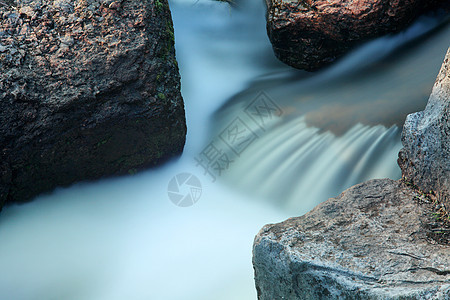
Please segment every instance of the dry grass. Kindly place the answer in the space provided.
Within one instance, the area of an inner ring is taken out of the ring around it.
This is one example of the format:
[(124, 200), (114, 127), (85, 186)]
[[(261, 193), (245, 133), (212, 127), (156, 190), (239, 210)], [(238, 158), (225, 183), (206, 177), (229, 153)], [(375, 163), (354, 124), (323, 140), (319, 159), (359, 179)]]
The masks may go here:
[(410, 182), (406, 178), (402, 178), (402, 182), (414, 190), (415, 190), (418, 195), (416, 199), (423, 208), (426, 213), (427, 219), (426, 224), (424, 224), (424, 229), (428, 238), (428, 241), (433, 244), (450, 245), (450, 216), (449, 209), (445, 205), (446, 196), (440, 192), (437, 193), (433, 191), (427, 192), (422, 191), (419, 187)]

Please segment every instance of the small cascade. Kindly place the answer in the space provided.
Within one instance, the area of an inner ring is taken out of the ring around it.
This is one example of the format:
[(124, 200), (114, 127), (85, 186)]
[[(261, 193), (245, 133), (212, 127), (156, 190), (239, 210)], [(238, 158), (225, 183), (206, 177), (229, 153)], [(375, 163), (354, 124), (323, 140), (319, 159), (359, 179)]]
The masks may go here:
[(226, 173), (226, 177), (233, 186), (237, 186), (251, 193), (267, 199), (291, 211), (306, 212), (323, 200), (336, 196), (345, 189), (359, 182), (374, 178), (399, 178), (400, 170), (395, 163), (397, 154), (401, 147), (399, 127), (393, 126), (389, 128), (379, 125), (374, 127), (357, 124), (342, 136), (336, 136), (329, 131), (322, 132), (317, 128), (308, 126), (303, 116), (274, 127), (269, 133), (256, 140), (239, 158), (239, 162)]

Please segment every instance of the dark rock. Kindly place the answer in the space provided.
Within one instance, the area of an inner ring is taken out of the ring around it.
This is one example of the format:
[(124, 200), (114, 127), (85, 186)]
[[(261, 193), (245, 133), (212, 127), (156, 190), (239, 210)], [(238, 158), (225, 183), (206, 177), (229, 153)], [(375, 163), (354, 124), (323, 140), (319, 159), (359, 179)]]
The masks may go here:
[(19, 0), (12, 6), (0, 5), (0, 156), (0, 205), (6, 201), (23, 202), (40, 193), (81, 180), (88, 180), (116, 174), (132, 173), (141, 168), (154, 165), (169, 157), (180, 153), (184, 146), (186, 130), (183, 102), (180, 91), (180, 80), (175, 54), (172, 22), (167, 0), (122, 1), (98, 0)]
[(450, 47), (436, 81), (431, 95), (425, 110), (420, 112), (409, 115), (405, 123), (402, 135), (402, 141), (404, 148), (400, 151), (398, 162), (402, 170), (402, 174), (406, 181), (415, 185), (424, 192), (435, 194), (440, 202), (450, 211), (450, 103)]
[(448, 1), (444, 0), (429, 1), (425, 0), (396, 0), (392, 1), (372, 0), (352, 0), (348, 1), (338, 0), (265, 0), (267, 7), (267, 31), (277, 57), (285, 63), (296, 68), (312, 71), (318, 69), (331, 63), (357, 45), (365, 41), (390, 33), (398, 32), (406, 27), (419, 15), (431, 7), (444, 6), (448, 9)]
[(304, 216), (290, 219), (278, 224), (265, 226), (256, 237), (253, 252), (253, 261), (258, 299), (418, 299), (450, 299), (450, 247), (429, 243), (422, 224), (428, 221), (428, 216), (416, 200), (420, 195), (402, 183), (387, 179), (370, 181), (353, 187), (343, 193), (337, 198), (326, 201)]

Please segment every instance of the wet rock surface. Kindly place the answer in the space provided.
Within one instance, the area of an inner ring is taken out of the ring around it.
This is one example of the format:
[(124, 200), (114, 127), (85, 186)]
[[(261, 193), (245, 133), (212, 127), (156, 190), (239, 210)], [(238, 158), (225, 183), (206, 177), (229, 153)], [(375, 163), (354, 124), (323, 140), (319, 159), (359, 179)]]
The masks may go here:
[(265, 0), (267, 7), (267, 31), (277, 57), (285, 63), (296, 68), (313, 71), (330, 64), (350, 50), (363, 42), (390, 33), (397, 32), (405, 28), (418, 16), (429, 9), (440, 7), (448, 12), (449, 5), (447, 1), (441, 0), (430, 1), (420, 0), (391, 1), (371, 0), (353, 0), (349, 1), (335, 0)]
[(116, 174), (132, 173), (141, 168), (154, 165), (171, 156), (180, 153), (184, 146), (186, 129), (183, 102), (180, 91), (180, 79), (175, 58), (173, 27), (167, 0), (126, 1), (97, 0), (31, 0), (7, 1), (1, 0), (0, 5), (0, 156), (0, 203), (25, 201), (40, 193), (81, 180), (88, 180)]

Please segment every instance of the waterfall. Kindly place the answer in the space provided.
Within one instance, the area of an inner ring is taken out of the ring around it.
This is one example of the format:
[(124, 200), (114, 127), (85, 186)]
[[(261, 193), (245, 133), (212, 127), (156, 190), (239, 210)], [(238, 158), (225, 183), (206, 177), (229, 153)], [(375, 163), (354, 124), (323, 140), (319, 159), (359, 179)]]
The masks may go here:
[(318, 128), (308, 127), (302, 117), (286, 123), (278, 127), (249, 147), (243, 155), (239, 158), (240, 162), (226, 176), (233, 185), (242, 187), (260, 196), (268, 199), (289, 210), (302, 214), (308, 211), (325, 199), (336, 196), (345, 189), (359, 182), (374, 178), (390, 177), (395, 179), (400, 177), (400, 170), (395, 164), (397, 154), (401, 147), (399, 127), (394, 126), (388, 129), (382, 126), (369, 127), (358, 124), (352, 128), (342, 136), (338, 137), (329, 132), (320, 133)]

